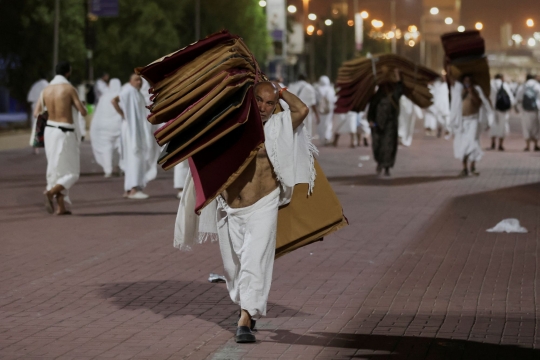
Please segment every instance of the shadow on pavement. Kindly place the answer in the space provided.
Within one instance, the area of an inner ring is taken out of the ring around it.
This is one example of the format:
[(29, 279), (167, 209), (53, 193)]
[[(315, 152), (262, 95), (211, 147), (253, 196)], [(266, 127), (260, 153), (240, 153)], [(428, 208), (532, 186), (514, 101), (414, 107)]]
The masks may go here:
[[(110, 301), (120, 309), (147, 309), (164, 317), (177, 316), (193, 316), (203, 320), (212, 322), (228, 330), (234, 330), (239, 310), (237, 306), (230, 300), (228, 292), (224, 283), (215, 283), (196, 281), (165, 280), (167, 281), (144, 281), (103, 284), (99, 289), (100, 295)], [(268, 302), (267, 307), (267, 314), (265, 318), (292, 317), (296, 316), (305, 317), (311, 315), (288, 307)]]
[(332, 177), (328, 177), (329, 182), (339, 182), (348, 185), (382, 186), (400, 186), (413, 185), (432, 182), (450, 180), (458, 180), (463, 179), (457, 176), (432, 176), (434, 177), (426, 176), (400, 177), (379, 178), (377, 175), (363, 175), (361, 176), (352, 176)]
[(540, 350), (523, 348), (518, 346), (481, 343), (473, 341), (451, 339), (422, 337), (335, 333), (314, 332), (309, 335), (298, 335), (286, 330), (274, 330), (275, 335), (271, 336), (274, 341), (281, 344), (289, 344), (311, 346), (317, 346), (329, 348), (358, 349), (355, 355), (349, 358), (356, 359), (435, 359), (433, 360), (444, 359), (452, 360), (456, 359), (471, 360), (483, 359), (498, 360), (531, 360), (540, 358)]

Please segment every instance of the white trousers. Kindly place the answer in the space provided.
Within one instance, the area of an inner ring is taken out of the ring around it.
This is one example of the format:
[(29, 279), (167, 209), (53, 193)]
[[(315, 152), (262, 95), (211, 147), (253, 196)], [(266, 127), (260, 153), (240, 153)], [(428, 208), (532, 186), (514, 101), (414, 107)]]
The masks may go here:
[(184, 160), (184, 161), (178, 164), (174, 167), (174, 188), (177, 189), (183, 189), (185, 185), (189, 169), (189, 165), (188, 160)]
[(483, 155), (479, 139), (480, 138), (479, 119), (478, 114), (470, 116), (463, 116), (463, 122), (462, 129), (456, 129), (454, 136), (454, 155), (456, 159), (463, 160), (467, 155), (469, 161), (479, 161)]
[(333, 112), (328, 113), (330, 114), (319, 114), (320, 122), (318, 125), (318, 130), (319, 140), (321, 144), (325, 144), (327, 142), (332, 141), (333, 133)]
[(521, 116), (524, 140), (539, 140), (539, 125), (540, 127), (539, 120), (539, 111), (527, 111), (523, 110)]
[(75, 183), (79, 179), (80, 173), (80, 151), (77, 136), (74, 131), (65, 132), (55, 127), (59, 126), (69, 129), (73, 129), (75, 125), (48, 120), (46, 125), (50, 125), (45, 128), (44, 136), (45, 150), (47, 161), (47, 190), (51, 189), (56, 185), (61, 185), (66, 189), (61, 192), (65, 195), (65, 201), (71, 203), (68, 195), (68, 191)]
[(489, 131), (489, 136), (499, 138), (505, 138), (509, 131), (509, 112), (495, 111), (495, 120)]
[(271, 193), (261, 199), (253, 205), (243, 208), (230, 208), (222, 197), (218, 197), (217, 221), (220, 249), (223, 261), (228, 290), (232, 301), (246, 311), (255, 319), (265, 316), (268, 296), (271, 284), (276, 243), (278, 208), (280, 189), (278, 188)]

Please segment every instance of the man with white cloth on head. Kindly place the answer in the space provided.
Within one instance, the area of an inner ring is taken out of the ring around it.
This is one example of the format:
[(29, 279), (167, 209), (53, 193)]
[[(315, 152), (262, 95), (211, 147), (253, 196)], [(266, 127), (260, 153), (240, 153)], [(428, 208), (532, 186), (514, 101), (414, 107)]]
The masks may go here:
[[(41, 93), (49, 84), (47, 80), (45, 80), (45, 76), (41, 76), (41, 79), (35, 82), (32, 86), (27, 96), (27, 100), (31, 107), (32, 118), (31, 129), (31, 134), (29, 142), (29, 146), (34, 146), (35, 131), (36, 123), (37, 118), (33, 115), (40, 98)], [(39, 153), (39, 148), (34, 148), (34, 153), (37, 154)]]
[(528, 74), (526, 80), (526, 81), (518, 90), (516, 97), (521, 109), (521, 115), (523, 134), (526, 144), (524, 151), (530, 151), (530, 143), (533, 142), (534, 146), (534, 151), (540, 151), (540, 147), (538, 145), (538, 140), (540, 136), (540, 117), (539, 113), (540, 107), (540, 85), (535, 76)]
[(290, 84), (289, 89), (290, 92), (298, 97), (310, 110), (308, 115), (304, 122), (304, 126), (307, 133), (310, 138), (313, 137), (313, 123), (315, 119), (316, 124), (320, 124), (319, 115), (316, 108), (317, 101), (315, 88), (311, 84), (307, 82), (307, 77), (301, 73), (298, 77), (298, 81)]
[(332, 142), (333, 128), (333, 122), (334, 104), (336, 100), (336, 94), (334, 88), (331, 84), (328, 76), (324, 75), (319, 78), (319, 81), (316, 87), (317, 110), (319, 119), (318, 130), (319, 142), (322, 146), (326, 146)]
[(459, 176), (469, 176), (469, 171), (468, 164), (470, 161), (470, 173), (476, 176), (480, 174), (476, 170), (476, 162), (482, 158), (483, 154), (479, 140), (481, 129), (481, 125), (487, 123), (489, 127), (492, 125), (494, 116), (492, 107), (490, 103), (479, 86), (474, 84), (470, 75), (463, 75), (460, 81), (451, 80), (452, 84), (451, 89), (450, 118), (450, 122), (454, 129), (454, 155), (456, 159), (462, 161), (463, 169)]
[(65, 215), (72, 213), (66, 209), (65, 203), (71, 203), (68, 192), (78, 179), (80, 174), (80, 163), (79, 146), (81, 138), (81, 134), (77, 117), (77, 111), (86, 117), (86, 110), (80, 100), (76, 90), (68, 80), (71, 74), (71, 65), (67, 62), (59, 62), (56, 66), (56, 76), (44, 90), (34, 112), (35, 118), (46, 109), (48, 113), (48, 119), (44, 135), (45, 151), (47, 159), (47, 186), (45, 194), (45, 205), (47, 212), (54, 213), (53, 198), (57, 201), (57, 215)]
[(422, 109), (415, 104), (408, 98), (402, 95), (399, 101), (400, 110), (398, 119), (399, 123), (398, 132), (398, 136), (400, 140), (401, 145), (408, 147), (411, 147), (415, 126), (416, 120), (422, 120), (424, 116)]
[(354, 149), (355, 144), (357, 128), (359, 113), (352, 111), (346, 113), (334, 114), (335, 124), (334, 130), (335, 134), (334, 135), (333, 146), (338, 147), (340, 135), (349, 134), (350, 138), (350, 147)]
[(491, 149), (495, 151), (497, 137), (499, 140), (498, 151), (504, 151), (503, 145), (504, 139), (509, 133), (509, 123), (510, 111), (516, 104), (516, 100), (511, 89), (505, 81), (502, 74), (497, 74), (491, 82), (491, 103), (495, 108), (493, 125), (490, 129), (489, 134), (492, 140)]
[(104, 170), (105, 177), (111, 177), (114, 166), (114, 157), (120, 158), (120, 154), (122, 119), (121, 115), (116, 111), (111, 101), (120, 94), (121, 88), (121, 84), (120, 80), (115, 78), (110, 80), (109, 87), (101, 96), (102, 101), (97, 104), (90, 128), (91, 141), (93, 153), (96, 161)]
[[(243, 343), (257, 341), (252, 331), (256, 319), (266, 315), (267, 301), (271, 283), (276, 243), (278, 208), (290, 202), (294, 185), (307, 182), (310, 194), (314, 186), (315, 174), (313, 153), (317, 151), (304, 131), (303, 122), (309, 111), (308, 107), (297, 97), (276, 83), (262, 82), (255, 86), (254, 91), (259, 113), (264, 126), (265, 142), (249, 165), (227, 189), (203, 210), (200, 216), (195, 215), (195, 193), (192, 177), (188, 178), (180, 204), (175, 228), (175, 248), (188, 249), (194, 244), (218, 237), (223, 261), (228, 290), (232, 301), (240, 306), (241, 313), (236, 334), (236, 342)], [(278, 99), (283, 100), (289, 105), (289, 109), (273, 115)]]
[(122, 163), (125, 173), (124, 188), (125, 192), (124, 196), (130, 199), (147, 199), (149, 196), (143, 190), (149, 181), (155, 179), (157, 172), (157, 167), (153, 150), (155, 141), (153, 135), (146, 118), (147, 111), (145, 100), (140, 90), (142, 85), (141, 77), (135, 74), (131, 74), (129, 83), (124, 85), (119, 95), (112, 100), (112, 104), (124, 120), (122, 123), (121, 142), (122, 146)]

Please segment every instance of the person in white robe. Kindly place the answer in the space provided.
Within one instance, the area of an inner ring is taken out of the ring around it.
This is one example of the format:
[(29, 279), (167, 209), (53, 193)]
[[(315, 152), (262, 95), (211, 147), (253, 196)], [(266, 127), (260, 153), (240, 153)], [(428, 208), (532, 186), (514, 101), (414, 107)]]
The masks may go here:
[(95, 104), (97, 105), (102, 95), (106, 93), (109, 87), (110, 76), (107, 72), (102, 74), (101, 78), (97, 79), (94, 85)]
[[(32, 117), (31, 128), (31, 133), (29, 143), (30, 146), (34, 147), (35, 130), (37, 118), (33, 116), (35, 110), (39, 100), (42, 92), (49, 83), (43, 75), (42, 78), (34, 83), (31, 87), (27, 95), (27, 101), (30, 105)], [(34, 148), (34, 153), (37, 154), (39, 153), (39, 148)]]
[(447, 83), (440, 78), (427, 85), (432, 95), (432, 104), (428, 108), (423, 110), (424, 116), (424, 127), (427, 135), (437, 135), (437, 137), (441, 137), (444, 130), (446, 140), (450, 132), (449, 121), (449, 113), (450, 109), (449, 98), (449, 91)]
[(415, 126), (416, 120), (422, 120), (424, 116), (422, 109), (405, 96), (401, 96), (400, 101), (400, 108), (398, 120), (399, 124), (398, 131), (398, 136), (400, 140), (401, 145), (408, 147), (411, 147)]
[(540, 151), (540, 147), (538, 145), (538, 141), (540, 134), (540, 117), (539, 113), (540, 105), (540, 84), (533, 75), (527, 75), (526, 81), (518, 90), (516, 97), (520, 109), (523, 134), (526, 144), (524, 151), (530, 151), (530, 144), (533, 143), (534, 147), (534, 151)]
[(111, 177), (114, 169), (115, 165), (119, 165), (120, 153), (122, 121), (122, 117), (115, 109), (111, 101), (120, 94), (121, 88), (121, 81), (115, 78), (110, 80), (109, 88), (100, 96), (103, 101), (97, 104), (90, 128), (91, 144), (95, 160), (103, 169), (105, 178)]
[[(57, 200), (57, 215), (66, 215), (71, 213), (66, 207), (65, 202), (70, 204), (69, 191), (79, 178), (80, 172), (80, 163), (79, 146), (81, 138), (79, 123), (77, 119), (77, 111), (85, 116), (86, 110), (79, 98), (76, 90), (68, 80), (71, 74), (71, 65), (67, 62), (59, 62), (56, 66), (56, 75), (47, 87), (42, 91), (41, 98), (34, 112), (34, 117), (48, 109), (49, 115), (44, 135), (45, 151), (47, 159), (47, 186), (44, 194), (46, 211), (50, 213), (54, 213), (53, 199)], [(53, 105), (47, 109), (48, 104)]]
[[(141, 92), (145, 100), (146, 108), (145, 106), (146, 114), (146, 119), (150, 113), (150, 108), (153, 103), (151, 99), (152, 94), (150, 92), (151, 87), (149, 83), (146, 79), (142, 78)], [(155, 164), (157, 164), (157, 162), (161, 153), (162, 149), (156, 141), (152, 138), (150, 149), (149, 157), (149, 161)], [(158, 124), (154, 125), (147, 121), (144, 122), (145, 126), (147, 127), (147, 131), (152, 134), (162, 126), (162, 124)], [(154, 167), (154, 168), (157, 176), (157, 166)]]
[[(315, 178), (314, 155), (317, 150), (311, 143), (302, 123), (306, 117), (309, 110), (297, 97), (276, 85), (268, 82), (261, 82), (255, 89), (258, 106), (264, 126), (265, 142), (255, 160), (257, 171), (256, 176), (249, 175), (248, 184), (241, 189), (250, 189), (249, 193), (242, 193), (245, 198), (252, 198), (245, 206), (233, 206), (237, 197), (228, 198), (230, 190), (235, 194), (237, 189), (229, 189), (204, 208), (199, 216), (194, 212), (195, 202), (195, 191), (192, 176), (188, 176), (179, 208), (175, 228), (175, 247), (188, 250), (194, 245), (209, 240), (219, 240), (229, 294), (233, 302), (240, 306), (241, 314), (236, 335), (236, 342), (252, 342), (257, 341), (250, 328), (254, 328), (254, 320), (266, 315), (266, 306), (271, 283), (276, 242), (277, 220), (278, 208), (290, 202), (294, 186), (301, 183), (309, 184), (309, 194), (313, 191)], [(290, 108), (277, 114), (273, 114), (277, 102), (278, 90), (280, 98), (287, 102)], [(244, 173), (250, 174), (250, 170)]]
[[(490, 127), (489, 135), (491, 138), (491, 149), (495, 151), (496, 145), (496, 140), (499, 139), (498, 151), (504, 151), (504, 138), (510, 133), (509, 124), (510, 112), (517, 102), (511, 89), (504, 79), (503, 75), (497, 74), (491, 82), (491, 93), (490, 97), (491, 103), (495, 109), (495, 113), (493, 126)], [(503, 109), (497, 108), (497, 97), (500, 91), (504, 92), (508, 95), (509, 105), (509, 109)]]
[(315, 89), (311, 84), (307, 82), (307, 77), (301, 73), (298, 77), (298, 81), (294, 82), (289, 85), (288, 90), (302, 100), (303, 103), (307, 105), (310, 111), (304, 123), (308, 136), (314, 137), (313, 129), (314, 127), (313, 122), (315, 121), (317, 125), (321, 123), (316, 107), (317, 103), (316, 93)]
[(355, 149), (355, 144), (356, 138), (359, 113), (353, 111), (349, 111), (349, 112), (341, 114), (334, 114), (334, 123), (335, 121), (334, 130), (334, 135), (333, 146), (336, 147), (338, 146), (340, 136), (348, 134), (350, 137), (350, 147)]
[(155, 145), (155, 141), (148, 122), (146, 118), (147, 112), (145, 100), (140, 90), (142, 85), (141, 77), (132, 73), (129, 83), (124, 85), (119, 95), (112, 100), (112, 104), (123, 119), (121, 134), (121, 144), (122, 164), (125, 173), (124, 186), (124, 197), (137, 200), (146, 199), (150, 196), (142, 191), (150, 180), (156, 179), (157, 171), (157, 167), (153, 150)]
[(177, 199), (181, 199), (183, 191), (189, 171), (189, 165), (188, 160), (185, 160), (180, 163), (174, 167), (174, 187), (177, 191)]
[(451, 88), (450, 121), (454, 130), (454, 155), (456, 159), (462, 161), (463, 169), (459, 176), (469, 176), (469, 170), (468, 165), (470, 161), (470, 174), (475, 175), (480, 175), (476, 170), (476, 163), (482, 158), (483, 154), (480, 143), (480, 134), (482, 125), (492, 126), (494, 116), (492, 107), (490, 103), (479, 86), (474, 84), (471, 77), (466, 75), (462, 77), (462, 81), (454, 81)]
[(360, 112), (357, 118), (358, 122), (357, 123), (357, 144), (359, 147), (362, 143), (362, 139), (364, 147), (369, 147), (369, 139), (371, 135), (371, 128), (367, 119), (367, 113), (369, 108), (369, 104), (365, 110)]
[(332, 86), (329, 78), (325, 74), (319, 78), (319, 81), (316, 87), (317, 107), (319, 122), (317, 128), (318, 130), (319, 144), (325, 146), (332, 143), (333, 127), (333, 122), (334, 104), (336, 100), (336, 95), (334, 87)]

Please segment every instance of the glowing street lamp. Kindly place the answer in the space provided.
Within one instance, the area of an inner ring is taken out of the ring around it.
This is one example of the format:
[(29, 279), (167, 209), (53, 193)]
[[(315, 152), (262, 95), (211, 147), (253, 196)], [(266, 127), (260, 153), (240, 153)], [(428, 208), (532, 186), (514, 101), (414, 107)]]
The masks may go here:
[(527, 42), (527, 43), (529, 47), (533, 47), (536, 46), (536, 40), (533, 38), (529, 38)]
[(348, 20), (347, 22), (348, 26), (352, 26), (350, 27), (354, 26), (354, 21), (352, 20)]
[(293, 14), (297, 12), (297, 10), (296, 6), (292, 5), (289, 5), (287, 9), (289, 13), (292, 13)]
[(315, 29), (316, 28), (312, 25), (308, 25), (310, 26), (307, 26), (306, 31), (308, 35), (312, 35), (314, 33)]
[(317, 19), (317, 15), (312, 13), (311, 12), (308, 16), (308, 19), (314, 21)]
[(479, 22), (478, 21), (475, 25), (475, 28), (478, 30), (482, 30), (483, 28), (483, 23)]
[(413, 33), (417, 32), (418, 30), (417, 26), (413, 25), (410, 25), (408, 28), (408, 32)]
[(326, 26), (331, 26), (333, 23), (333, 21), (329, 19), (326, 19), (324, 23), (325, 23)]
[(465, 30), (465, 26), (461, 25), (459, 27), (458, 25), (457, 31), (460, 32), (464, 32)]
[(445, 24), (450, 25), (453, 23), (453, 19), (450, 17), (446, 17), (444, 21), (445, 21)]
[(432, 7), (430, 10), (430, 14), (435, 15), (439, 14), (439, 9), (436, 7)]
[(360, 15), (363, 19), (367, 19), (369, 17), (369, 13), (366, 11), (362, 11), (360, 14)]
[(533, 27), (534, 25), (534, 20), (532, 19), (527, 19), (526, 21), (526, 25), (529, 27)]
[(259, 0), (259, 6), (264, 7), (268, 6), (267, 5), (267, 2), (265, 0), (261, 0), (260, 2)]
[(408, 46), (413, 47), (415, 46), (416, 42), (413, 40), (409, 40), (408, 45)]
[(382, 21), (375, 19), (373, 19), (371, 23), (374, 28), (379, 29), (383, 27), (384, 23)]

